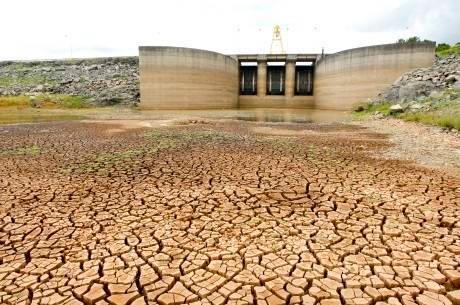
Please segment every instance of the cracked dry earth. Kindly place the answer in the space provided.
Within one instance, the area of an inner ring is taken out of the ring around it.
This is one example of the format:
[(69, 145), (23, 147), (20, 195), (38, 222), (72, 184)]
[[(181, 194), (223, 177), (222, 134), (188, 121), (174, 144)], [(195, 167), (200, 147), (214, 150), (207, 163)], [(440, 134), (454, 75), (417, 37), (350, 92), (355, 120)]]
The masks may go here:
[[(76, 122), (0, 126), (0, 304), (9, 304), (121, 305), (162, 304), (231, 304), (384, 305), (447, 305), (460, 303), (460, 202), (459, 179), (441, 172), (402, 162), (372, 158), (370, 152), (385, 148), (388, 144), (385, 137), (354, 126), (302, 124), (270, 125), (268, 129), (259, 123), (219, 122), (153, 129), (141, 128), (125, 130), (113, 124), (92, 124)], [(255, 126), (261, 130), (284, 129), (279, 134), (257, 133)]]

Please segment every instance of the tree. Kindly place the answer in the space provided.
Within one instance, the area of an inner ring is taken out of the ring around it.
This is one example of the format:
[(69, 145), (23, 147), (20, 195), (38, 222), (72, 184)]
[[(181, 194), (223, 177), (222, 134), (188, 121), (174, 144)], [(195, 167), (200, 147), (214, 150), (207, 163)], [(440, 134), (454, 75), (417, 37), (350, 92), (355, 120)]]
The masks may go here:
[(421, 41), (419, 37), (418, 36), (414, 36), (409, 38), (406, 40), (406, 43), (417, 43)]
[(436, 48), (436, 52), (438, 52), (450, 49), (451, 46), (449, 44), (445, 43), (439, 43)]
[[(402, 39), (398, 39), (397, 43), (418, 43), (422, 42), (423, 41), (419, 38), (421, 37), (415, 36), (405, 39), (401, 38)], [(423, 42), (430, 42), (432, 42), (428, 40), (426, 38)]]

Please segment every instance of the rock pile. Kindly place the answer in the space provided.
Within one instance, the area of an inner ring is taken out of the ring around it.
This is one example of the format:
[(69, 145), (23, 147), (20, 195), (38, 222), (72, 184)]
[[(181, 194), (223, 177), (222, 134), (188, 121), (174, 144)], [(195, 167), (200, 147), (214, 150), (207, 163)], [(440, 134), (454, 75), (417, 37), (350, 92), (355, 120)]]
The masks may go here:
[(113, 58), (81, 59), (23, 62), (0, 62), (0, 95), (37, 95), (45, 93), (75, 95), (86, 97), (92, 103), (96, 105), (135, 104), (139, 101), (139, 73), (137, 57), (115, 57)]
[(444, 58), (436, 58), (435, 62), (432, 67), (416, 69), (403, 75), (384, 91), (375, 99), (376, 102), (387, 101), (397, 101), (412, 100), (418, 97), (423, 97), (428, 96), (434, 91), (441, 91), (448, 88), (456, 88), (460, 89), (460, 56), (456, 55), (452, 55)]

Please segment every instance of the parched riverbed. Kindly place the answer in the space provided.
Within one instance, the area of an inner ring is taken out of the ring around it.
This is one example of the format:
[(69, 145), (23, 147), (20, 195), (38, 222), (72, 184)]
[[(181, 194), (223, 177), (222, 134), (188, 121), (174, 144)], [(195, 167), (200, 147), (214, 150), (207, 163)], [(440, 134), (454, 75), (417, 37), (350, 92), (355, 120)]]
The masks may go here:
[(443, 305), (458, 304), (460, 297), (460, 178), (440, 170), (425, 168), (409, 162), (379, 158), (379, 154), (391, 146), (388, 137), (360, 126), (334, 123), (286, 123), (252, 122), (241, 120), (185, 120), (171, 124), (138, 121), (66, 122), (10, 125), (0, 126), (0, 304), (117, 304), (305, 304), (337, 305), (342, 304)]

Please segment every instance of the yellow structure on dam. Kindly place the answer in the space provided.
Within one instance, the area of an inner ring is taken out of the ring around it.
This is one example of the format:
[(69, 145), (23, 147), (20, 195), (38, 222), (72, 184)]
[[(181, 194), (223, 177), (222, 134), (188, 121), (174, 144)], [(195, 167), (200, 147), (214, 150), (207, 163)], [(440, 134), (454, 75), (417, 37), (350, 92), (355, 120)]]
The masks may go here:
[(432, 42), (421, 43), (401, 43), (371, 46), (347, 50), (332, 54), (273, 54), (225, 55), (214, 52), (188, 48), (140, 46), (139, 50), (141, 109), (221, 109), (244, 108), (309, 108), (343, 110), (349, 110), (356, 104), (375, 96), (383, 89), (391, 84), (404, 73), (412, 69), (431, 66), (434, 60), (436, 43)]

